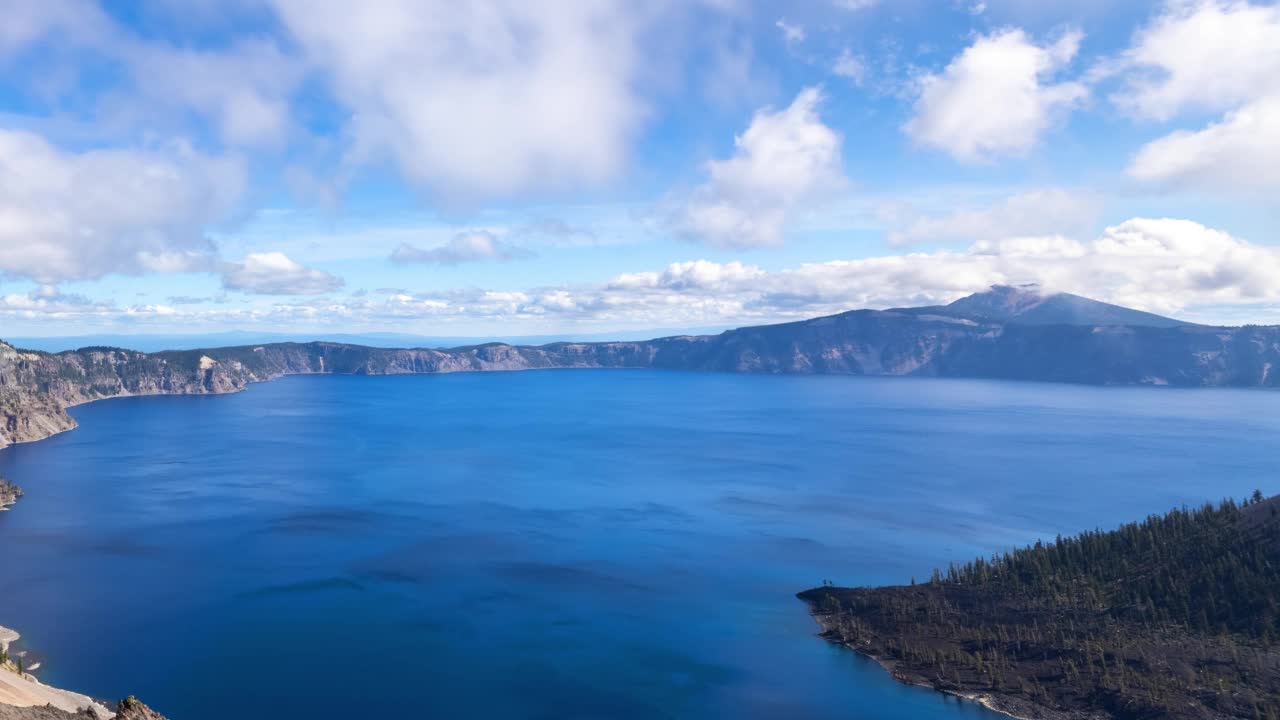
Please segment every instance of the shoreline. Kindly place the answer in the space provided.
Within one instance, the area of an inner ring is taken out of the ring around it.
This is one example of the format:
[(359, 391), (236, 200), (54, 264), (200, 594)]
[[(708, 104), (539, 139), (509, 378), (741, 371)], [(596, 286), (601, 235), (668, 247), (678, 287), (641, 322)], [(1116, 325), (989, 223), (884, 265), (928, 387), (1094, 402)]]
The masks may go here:
[[(851, 644), (829, 636), (832, 629), (814, 606), (806, 602), (811, 616), (822, 631), (820, 638), (842, 646), (876, 662), (897, 682), (930, 690), (973, 703), (991, 711), (1016, 720), (1029, 720), (1035, 718), (1058, 720), (1082, 720), (1093, 716), (1066, 714), (1045, 709), (1048, 714), (1019, 715), (1028, 712), (1026, 708), (1007, 709), (1000, 694), (974, 693), (962, 693), (938, 687), (926, 681), (910, 678), (899, 674), (895, 663), (877, 656)], [(271, 376), (248, 380), (243, 385), (217, 389), (208, 389), (202, 392), (165, 391), (149, 392), (127, 392), (83, 399), (63, 406), (63, 410), (104, 400), (179, 395), (232, 395), (248, 390), (249, 386), (295, 376), (340, 375), (354, 377), (366, 374), (350, 372), (304, 371), (300, 372), (284, 372)], [(481, 368), (427, 372), (396, 372), (375, 374), (384, 377), (395, 375), (439, 375), (461, 373), (518, 372), (533, 370), (570, 370), (587, 369), (620, 370), (644, 370), (649, 368), (611, 367), (566, 367)], [(27, 681), (46, 691), (58, 693), (66, 697), (81, 699), (100, 709), (101, 717), (112, 717), (110, 711), (87, 696), (42, 685), (33, 677), (0, 671), (0, 675), (13, 675)], [(71, 417), (71, 426), (52, 431), (45, 435), (10, 442), (0, 446), (0, 451), (9, 444), (33, 443), (76, 429), (80, 423)], [(3, 677), (0, 677), (0, 704), (15, 705), (4, 698)], [(7, 631), (17, 640), (18, 634), (0, 625), (0, 635)], [(34, 702), (17, 707), (32, 706)]]
[[(375, 377), (426, 376), (472, 373), (507, 373), (564, 370), (644, 370), (653, 368), (627, 367), (614, 367), (565, 366), (561, 367), (534, 367), (487, 369), (482, 368), (474, 369), (425, 372), (397, 372), (370, 374), (351, 372), (313, 371), (299, 372), (283, 372), (275, 376), (249, 380), (242, 386), (224, 390), (213, 390), (202, 392), (123, 392), (118, 394), (82, 399), (62, 406), (63, 410), (105, 401), (120, 399), (183, 396), (215, 396), (239, 394), (248, 390), (251, 386), (275, 381), (282, 378), (320, 376)], [(39, 442), (78, 429), (79, 423), (68, 413), (72, 422), (71, 426), (55, 430), (43, 436), (17, 440), (0, 436), (0, 451), (11, 446)]]
[[(86, 695), (43, 684), (29, 672), (20, 673), (10, 660), (0, 667), (0, 704), (21, 708), (50, 706), (64, 712), (74, 714), (85, 710), (102, 720), (117, 716), (103, 704)], [(0, 625), (0, 652), (6, 655), (11, 645), (22, 637), (18, 632)], [(30, 669), (39, 667), (39, 662)]]
[(812, 604), (802, 600), (808, 608), (810, 616), (822, 631), (817, 636), (827, 642), (842, 647), (874, 662), (884, 670), (892, 680), (904, 685), (930, 690), (940, 694), (975, 704), (993, 712), (1014, 720), (1065, 720), (1070, 717), (1086, 720), (1087, 716), (1078, 716), (1064, 715), (1047, 709), (1043, 711), (1055, 714), (1033, 716), (1021, 715), (1015, 710), (1003, 707), (999, 703), (999, 695), (968, 693), (962, 693), (938, 687), (927, 682), (911, 679), (899, 673), (894, 662), (876, 655), (857, 646), (832, 636), (833, 629), (826, 621), (826, 613), (819, 612)]

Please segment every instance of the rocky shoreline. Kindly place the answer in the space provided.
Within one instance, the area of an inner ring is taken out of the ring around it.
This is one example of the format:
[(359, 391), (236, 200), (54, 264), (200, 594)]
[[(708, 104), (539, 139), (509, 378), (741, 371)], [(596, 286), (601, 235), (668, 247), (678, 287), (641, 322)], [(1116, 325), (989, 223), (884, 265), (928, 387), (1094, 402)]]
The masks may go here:
[(806, 600), (812, 617), (820, 628), (819, 637), (857, 653), (875, 662), (897, 681), (909, 685), (933, 690), (949, 696), (974, 703), (992, 711), (1016, 720), (1111, 720), (1108, 715), (1085, 712), (1064, 712), (1043, 707), (1016, 695), (993, 692), (976, 693), (963, 691), (951, 685), (912, 671), (901, 664), (877, 654), (870, 643), (861, 644), (848, 641), (841, 635), (833, 620), (833, 614), (820, 609), (816, 603)]
[(15, 657), (9, 655), (12, 644), (21, 638), (18, 632), (0, 626), (0, 720), (166, 720), (132, 696), (118, 702), (114, 711), (104, 704), (84, 695), (44, 685), (23, 667), (21, 654)]
[[(32, 673), (40, 664), (25, 665), (23, 652), (10, 657), (11, 646), (22, 637), (14, 630), (0, 626), (0, 720), (144, 720), (167, 720), (132, 696), (118, 702), (113, 712), (103, 703), (81, 694), (44, 685)], [(0, 511), (6, 510), (24, 494), (21, 488), (6, 480), (0, 479)]]
[(5, 511), (23, 497), (24, 493), (20, 487), (7, 480), (0, 478), (0, 511)]
[(1217, 720), (1280, 717), (1280, 616), (1273, 604), (1280, 591), (1280, 498), (1257, 491), (1249, 498), (1174, 510), (1108, 531), (1097, 530), (1035, 544), (933, 573), (929, 582), (877, 587), (840, 587), (828, 584), (798, 593), (823, 631), (820, 636), (874, 659), (900, 681), (971, 699), (1012, 717), (1052, 720), (1146, 720)]

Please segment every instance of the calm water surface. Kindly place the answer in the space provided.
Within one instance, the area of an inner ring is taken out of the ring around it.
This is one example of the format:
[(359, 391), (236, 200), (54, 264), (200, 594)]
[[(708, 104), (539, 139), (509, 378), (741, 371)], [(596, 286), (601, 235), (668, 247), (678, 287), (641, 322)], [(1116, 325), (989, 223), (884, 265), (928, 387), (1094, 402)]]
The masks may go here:
[(941, 719), (993, 717), (976, 707), (892, 682), (877, 666), (821, 641), (796, 592), (829, 578), (841, 584), (898, 583), (928, 576), (931, 568), (1040, 538), (1128, 521), (1175, 505), (1274, 488), (1280, 394), (1258, 391), (1189, 391), (893, 379), (771, 377), (626, 371), (550, 371), (415, 377), (296, 377), (256, 386), (236, 396), (137, 398), (75, 408), (81, 429), (0, 453), (0, 472), (27, 487), (28, 498), (0, 519), (5, 578), (0, 623), (18, 628), (45, 657), (44, 680), (108, 698), (133, 692), (177, 720), (313, 717), (641, 718), (670, 717)]

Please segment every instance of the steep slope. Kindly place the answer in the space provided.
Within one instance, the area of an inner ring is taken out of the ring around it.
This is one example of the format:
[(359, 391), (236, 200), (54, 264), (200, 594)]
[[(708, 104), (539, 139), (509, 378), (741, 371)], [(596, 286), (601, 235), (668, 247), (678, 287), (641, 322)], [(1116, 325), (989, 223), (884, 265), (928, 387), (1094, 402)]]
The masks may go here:
[(704, 351), (691, 359), (697, 362), (693, 369), (735, 372), (879, 375), (938, 375), (938, 360), (947, 356), (959, 344), (989, 336), (1000, 331), (998, 326), (945, 316), (919, 315), (897, 311), (858, 310), (832, 316), (785, 324), (745, 328), (728, 331), (710, 340)]
[(561, 343), (539, 347), (520, 347), (492, 344), (446, 350), (373, 348), (327, 342), (278, 344), (149, 354), (117, 348), (88, 348), (55, 354), (18, 350), (0, 342), (0, 445), (39, 439), (76, 426), (64, 408), (95, 400), (122, 396), (168, 394), (213, 394), (239, 391), (249, 384), (291, 374), (335, 373), (369, 375), (565, 368), (607, 368), (682, 367), (697, 364), (696, 357), (708, 338), (669, 338), (639, 343)]
[(1125, 326), (1171, 328), (1191, 325), (1182, 321), (1099, 301), (1068, 293), (1045, 293), (1036, 285), (994, 286), (988, 291), (968, 296), (945, 306), (921, 309), (944, 315), (1005, 324), (1038, 325)]
[(1094, 531), (937, 572), (928, 583), (878, 588), (816, 588), (801, 593), (830, 639), (880, 660), (901, 680), (961, 695), (983, 697), (994, 707), (1022, 717), (1139, 719), (1280, 718), (1280, 613), (1274, 599), (1280, 595), (1280, 498), (1262, 499), (1260, 494), (1242, 504), (1229, 501), (1192, 510), (1180, 509), (1108, 532)]

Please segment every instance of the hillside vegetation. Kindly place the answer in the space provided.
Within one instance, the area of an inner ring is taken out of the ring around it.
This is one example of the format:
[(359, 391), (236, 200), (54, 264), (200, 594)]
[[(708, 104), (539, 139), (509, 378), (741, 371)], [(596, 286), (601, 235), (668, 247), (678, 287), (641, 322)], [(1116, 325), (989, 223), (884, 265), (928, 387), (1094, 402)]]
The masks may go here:
[(1022, 716), (1086, 718), (1280, 718), (1280, 497), (1265, 499), (1259, 494), (1247, 500), (1173, 511), (1110, 531), (1092, 531), (935, 572), (929, 582), (887, 588), (814, 588), (799, 595), (810, 604), (827, 637), (882, 660), (899, 679), (962, 695), (987, 697), (994, 707)]

